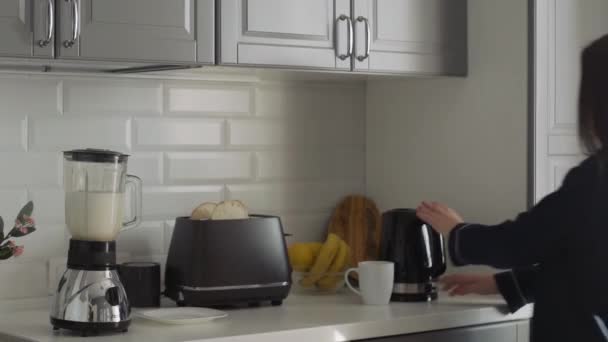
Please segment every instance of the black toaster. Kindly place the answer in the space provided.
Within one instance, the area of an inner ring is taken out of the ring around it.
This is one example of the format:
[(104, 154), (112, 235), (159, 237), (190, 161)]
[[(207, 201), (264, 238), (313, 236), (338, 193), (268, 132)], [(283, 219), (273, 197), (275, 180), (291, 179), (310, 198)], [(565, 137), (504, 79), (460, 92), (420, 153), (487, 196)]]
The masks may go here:
[(165, 295), (171, 298), (180, 306), (196, 306), (200, 307), (217, 306), (259, 305), (263, 302), (269, 302), (273, 305), (281, 305), (291, 289), (291, 268), (289, 264), (283, 230), (280, 218), (273, 216), (252, 215), (249, 219), (229, 220), (192, 220), (187, 217), (180, 217), (176, 221), (167, 258), (165, 278)]

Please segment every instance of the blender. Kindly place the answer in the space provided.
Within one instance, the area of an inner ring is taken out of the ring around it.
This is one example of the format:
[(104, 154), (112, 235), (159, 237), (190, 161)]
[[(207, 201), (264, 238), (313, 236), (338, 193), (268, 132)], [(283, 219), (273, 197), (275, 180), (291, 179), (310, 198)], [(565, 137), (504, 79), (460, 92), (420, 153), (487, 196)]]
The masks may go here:
[[(65, 220), (70, 236), (67, 269), (60, 280), (54, 298), (50, 315), (51, 324), (55, 330), (62, 328), (80, 332), (83, 336), (108, 331), (127, 332), (130, 322), (130, 307), (125, 290), (119, 278), (116, 261), (116, 239), (119, 232), (139, 225), (141, 220), (141, 181), (138, 177), (126, 174), (128, 155), (108, 150), (90, 149), (64, 151)], [(132, 218), (127, 222), (123, 222), (127, 187), (129, 188), (130, 210)]]

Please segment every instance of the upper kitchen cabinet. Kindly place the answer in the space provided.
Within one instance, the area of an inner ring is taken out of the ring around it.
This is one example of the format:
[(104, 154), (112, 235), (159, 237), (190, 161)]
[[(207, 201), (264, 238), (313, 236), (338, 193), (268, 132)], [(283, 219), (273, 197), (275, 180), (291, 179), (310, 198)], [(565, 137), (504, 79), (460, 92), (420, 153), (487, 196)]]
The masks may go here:
[(355, 34), (355, 44), (353, 60), (353, 70), (363, 72), (427, 74), (432, 75), (467, 75), (467, 0), (353, 0), (353, 22)]
[(199, 63), (214, 63), (215, 13), (215, 0), (185, 0), (177, 1), (155, 0), (58, 0), (58, 37), (56, 41), (57, 57), (61, 59), (138, 61)]
[(0, 56), (5, 57), (51, 57), (53, 52), (54, 0), (50, 0), (46, 1), (42, 0), (31, 1), (23, 0), (2, 0), (0, 3)]
[(220, 22), (218, 36), (219, 46), (219, 63), (226, 65), (247, 65), (291, 67), (298, 68), (351, 70), (350, 51), (353, 46), (350, 42), (353, 37), (350, 16), (350, 0), (223, 0), (218, 2)]

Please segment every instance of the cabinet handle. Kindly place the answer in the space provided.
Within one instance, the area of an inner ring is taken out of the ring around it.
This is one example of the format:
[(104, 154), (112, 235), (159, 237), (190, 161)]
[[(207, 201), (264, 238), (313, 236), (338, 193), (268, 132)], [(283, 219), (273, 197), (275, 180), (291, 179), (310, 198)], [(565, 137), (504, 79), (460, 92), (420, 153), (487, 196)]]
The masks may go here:
[(47, 12), (47, 30), (45, 38), (38, 41), (38, 45), (41, 47), (46, 47), (51, 41), (53, 36), (54, 28), (54, 1), (52, 0), (48, 0), (47, 3), (48, 3)]
[(362, 61), (366, 59), (370, 56), (371, 42), (371, 31), (369, 21), (368, 19), (362, 16), (360, 16), (356, 19), (358, 23), (359, 22), (364, 22), (366, 26), (365, 35), (365, 43), (366, 41), (365, 50), (365, 55), (361, 56), (357, 56), (357, 60)]
[(72, 6), (72, 39), (63, 41), (64, 48), (71, 48), (75, 44), (79, 37), (80, 33), (80, 21), (81, 21), (80, 17), (79, 0), (64, 0), (67, 2), (71, 2)]
[[(353, 27), (351, 18), (345, 14), (339, 16), (336, 20), (336, 26), (334, 30), (334, 39), (336, 43), (336, 56), (341, 60), (345, 60), (351, 56), (353, 51), (353, 46), (354, 42), (353, 35)], [(348, 30), (347, 31), (347, 35), (348, 45), (346, 54), (339, 54), (338, 47), (338, 25), (337, 25), (339, 21), (346, 21), (347, 26)]]

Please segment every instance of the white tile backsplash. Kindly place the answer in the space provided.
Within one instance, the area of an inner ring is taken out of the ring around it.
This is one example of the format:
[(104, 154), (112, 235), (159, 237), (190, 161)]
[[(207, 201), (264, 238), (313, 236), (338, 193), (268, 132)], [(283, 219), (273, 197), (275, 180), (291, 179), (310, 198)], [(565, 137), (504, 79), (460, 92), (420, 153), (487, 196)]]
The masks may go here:
[(128, 119), (119, 117), (96, 117), (92, 118), (72, 117), (64, 117), (60, 118), (30, 118), (29, 123), (29, 140), (31, 149), (35, 151), (60, 151), (68, 149), (79, 148), (84, 146), (125, 151), (129, 149), (128, 132)]
[(334, 208), (338, 201), (347, 195), (353, 193), (360, 193), (364, 192), (363, 183), (316, 182), (306, 182), (302, 183), (293, 183), (285, 184), (281, 183), (269, 184), (252, 184), (228, 185), (228, 198), (241, 200), (248, 205), (252, 212), (266, 214), (278, 214), (288, 212), (311, 212), (328, 211)]
[(35, 205), (35, 217), (38, 223), (65, 223), (65, 204), (63, 187), (54, 186), (52, 187), (30, 187), (29, 192), (29, 199), (33, 201)]
[(25, 188), (19, 188), (17, 189), (0, 189), (0, 215), (3, 219), (5, 227), (5, 233), (9, 231), (13, 227), (13, 223), (15, 219), (17, 214), (22, 207), (27, 201), (27, 192)]
[(47, 265), (45, 261), (41, 260), (36, 261), (18, 262), (12, 262), (0, 261), (0, 277), (1, 281), (0, 292), (0, 298), (5, 299), (14, 299), (32, 297), (41, 297), (46, 295), (47, 291)]
[(241, 114), (250, 114), (252, 107), (252, 88), (244, 86), (215, 86), (212, 84), (202, 86), (195, 84), (171, 84), (167, 86), (167, 112), (173, 115), (186, 114), (194, 114), (198, 115), (226, 113)]
[(363, 181), (365, 174), (365, 152), (361, 149), (333, 149), (320, 154), (318, 149), (308, 149), (285, 151), (262, 151), (256, 153), (257, 157), (258, 177), (264, 180), (274, 180), (278, 179), (283, 180), (308, 179), (346, 179)]
[(330, 84), (319, 83), (319, 84), (294, 85), (286, 86), (282, 84), (276, 85), (263, 85), (257, 88), (256, 95), (256, 114), (262, 116), (306, 116), (317, 113), (352, 113), (365, 107), (365, 93), (363, 87), (353, 88), (347, 88), (339, 86), (334, 87)]
[(301, 146), (364, 146), (364, 142), (360, 139), (365, 136), (364, 120), (351, 113), (334, 113), (330, 115), (323, 112), (315, 112), (304, 115), (280, 118), (232, 119), (228, 121), (229, 129), (229, 144), (233, 146), (288, 146), (292, 149)]
[(143, 214), (144, 218), (149, 219), (174, 218), (180, 216), (189, 216), (196, 205), (206, 201), (221, 201), (223, 198), (223, 186), (219, 185), (214, 185), (210, 186), (175, 186), (163, 187), (157, 186), (144, 188), (143, 195)]
[(134, 256), (141, 256), (158, 254), (162, 254), (164, 250), (164, 221), (145, 221), (138, 227), (121, 232), (117, 241), (117, 250), (120, 252), (124, 252), (129, 253)]
[(251, 120), (231, 120), (228, 122), (229, 126), (229, 141), (230, 145), (239, 146), (262, 146), (283, 145), (289, 143), (289, 136), (287, 130), (287, 126), (284, 122), (265, 120), (249, 119)]
[(40, 185), (56, 185), (61, 184), (60, 174), (62, 169), (61, 159), (59, 153), (41, 153), (37, 152), (23, 153), (12, 153), (0, 153), (0, 186), (8, 186), (25, 185), (29, 186)]
[(24, 137), (25, 131), (26, 126), (25, 117), (9, 117), (2, 119), (2, 123), (0, 126), (0, 151), (25, 151), (25, 141)]
[(167, 153), (166, 168), (167, 182), (174, 183), (192, 182), (210, 180), (234, 180), (239, 179), (243, 180), (248, 179), (252, 176), (252, 156), (250, 152), (177, 152), (173, 153)]
[(223, 120), (196, 119), (184, 118), (164, 118), (160, 119), (150, 118), (135, 119), (135, 143), (137, 148), (151, 148), (159, 150), (164, 150), (168, 148), (191, 148), (212, 146), (219, 146), (222, 144), (223, 126)]
[(214, 76), (203, 80), (184, 80), (126, 76), (0, 74), (0, 214), (8, 227), (17, 212), (29, 199), (35, 202), (36, 232), (15, 242), (25, 245), (25, 254), (21, 257), (0, 262), (0, 299), (43, 296), (56, 286), (58, 274), (64, 269), (69, 236), (65, 227), (61, 151), (72, 148), (94, 147), (115, 149), (130, 154), (127, 171), (143, 179), (143, 225), (120, 234), (118, 242), (121, 260), (152, 260), (164, 263), (169, 246), (175, 217), (188, 215), (198, 203), (233, 198), (244, 200), (253, 213), (280, 214), (287, 232), (294, 234), (288, 241), (306, 241), (323, 239), (331, 210), (342, 196), (364, 190), (364, 130), (365, 86), (361, 83), (325, 84), (303, 81), (267, 82), (252, 78)]
[(149, 185), (157, 185), (162, 183), (162, 176), (163, 154), (159, 152), (137, 152), (130, 155), (127, 168), (129, 174), (136, 175), (141, 178), (144, 184)]
[(113, 80), (67, 80), (63, 82), (63, 101), (64, 113), (67, 115), (100, 114), (107, 113), (114, 115), (131, 115), (135, 114), (148, 115), (159, 115), (161, 111), (161, 100), (160, 96), (161, 88), (161, 84), (159, 81), (143, 80)]
[(59, 104), (61, 100), (58, 95), (58, 90), (61, 83), (60, 79), (52, 78), (46, 78), (20, 75), (16, 76), (11, 76), (5, 75), (0, 81), (0, 116), (3, 118), (15, 114), (32, 115), (53, 116), (59, 114)]
[(37, 223), (35, 232), (24, 237), (15, 239), (15, 243), (18, 245), (22, 245), (25, 247), (22, 256), (13, 260), (25, 259), (53, 257), (67, 255), (64, 251), (67, 251), (68, 236), (66, 232), (66, 228), (64, 224), (56, 224), (46, 223), (41, 221)]

